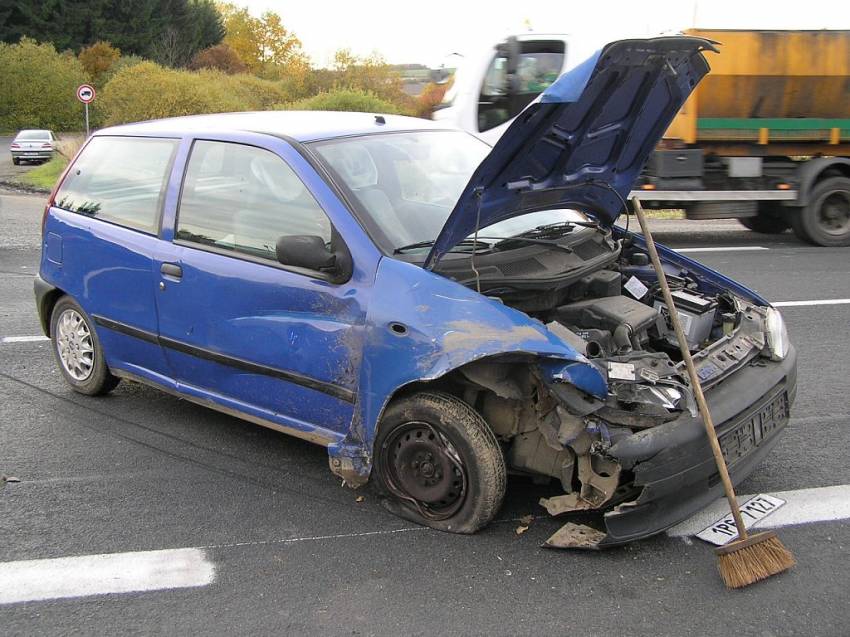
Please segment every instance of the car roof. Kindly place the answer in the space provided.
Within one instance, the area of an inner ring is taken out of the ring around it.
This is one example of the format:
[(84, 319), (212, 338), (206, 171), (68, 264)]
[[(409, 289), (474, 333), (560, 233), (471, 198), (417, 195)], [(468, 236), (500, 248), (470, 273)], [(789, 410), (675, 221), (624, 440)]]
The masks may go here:
[(453, 128), (442, 123), (406, 116), (334, 111), (257, 111), (198, 115), (154, 120), (105, 128), (99, 131), (97, 135), (139, 135), (164, 134), (182, 136), (186, 134), (202, 132), (217, 133), (246, 131), (289, 137), (302, 142), (375, 133), (417, 130), (444, 130)]
[(24, 133), (36, 132), (37, 133), (50, 133), (51, 131), (47, 129), (23, 129), (18, 131), (17, 135)]

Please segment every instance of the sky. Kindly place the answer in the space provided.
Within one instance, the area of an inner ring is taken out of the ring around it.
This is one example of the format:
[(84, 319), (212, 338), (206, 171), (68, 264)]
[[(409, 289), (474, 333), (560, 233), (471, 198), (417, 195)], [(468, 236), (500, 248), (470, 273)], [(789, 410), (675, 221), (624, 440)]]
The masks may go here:
[(850, 29), (850, 3), (845, 0), (624, 0), (593, 1), (557, 0), (436, 0), (413, 2), (400, 0), (230, 0), (235, 4), (245, 6), (256, 16), (268, 9), (280, 14), (286, 27), (297, 35), (316, 66), (327, 65), (336, 49), (349, 47), (355, 54), (364, 55), (377, 51), (390, 63), (423, 63), (433, 67), (443, 64), (453, 66), (450, 55), (493, 43), (511, 33), (533, 30), (542, 33), (566, 33), (599, 42), (600, 46), (610, 40), (628, 36), (637, 37), (674, 32), (694, 26), (706, 28), (814, 29)]

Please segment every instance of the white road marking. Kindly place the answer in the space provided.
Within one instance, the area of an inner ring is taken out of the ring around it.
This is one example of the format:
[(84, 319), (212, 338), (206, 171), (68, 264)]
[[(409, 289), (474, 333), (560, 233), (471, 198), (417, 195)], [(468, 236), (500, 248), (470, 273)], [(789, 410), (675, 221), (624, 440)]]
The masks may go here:
[(823, 299), (821, 300), (795, 301), (782, 301), (773, 303), (771, 304), (777, 307), (797, 307), (812, 306), (835, 305), (839, 305), (850, 304), (850, 299)]
[[(776, 492), (770, 494), (786, 501), (786, 504), (767, 517), (755, 523), (752, 528), (774, 528), (819, 522), (842, 520), (850, 518), (850, 485), (835, 486)], [(667, 534), (672, 537), (682, 537), (695, 535), (718, 519), (730, 512), (726, 499), (720, 499), (702, 511), (668, 530)], [(744, 502), (753, 495), (738, 495), (739, 502)]]
[(215, 566), (207, 560), (203, 550), (195, 548), (183, 548), (151, 551), (93, 555), (0, 563), (0, 604), (6, 604), (62, 598), (205, 586), (214, 582)]
[(50, 340), (49, 337), (42, 335), (34, 335), (32, 336), (16, 336), (4, 337), (0, 338), (0, 343), (12, 343), (35, 342), (47, 341)]
[(728, 247), (708, 247), (686, 248), (673, 248), (674, 251), (683, 253), (721, 252), (740, 251), (766, 251), (770, 248), (759, 246), (730, 246)]
[(308, 536), (239, 542), (203, 546), (198, 548), (202, 549), (225, 548), (274, 544), (291, 544), (305, 542), (316, 542), (328, 540), (348, 539), (375, 536), (388, 535), (418, 531), (425, 531), (430, 530), (429, 527), (419, 526), (415, 527), (406, 527), (395, 529), (389, 529), (361, 532), (312, 536)]

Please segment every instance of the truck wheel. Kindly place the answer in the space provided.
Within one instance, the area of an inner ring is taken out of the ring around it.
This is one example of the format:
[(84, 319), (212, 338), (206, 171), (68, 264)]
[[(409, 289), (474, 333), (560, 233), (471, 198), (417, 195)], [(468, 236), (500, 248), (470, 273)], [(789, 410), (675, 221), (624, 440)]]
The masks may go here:
[(447, 393), (425, 392), (400, 399), (390, 404), (381, 420), (375, 445), (375, 470), (372, 483), (388, 509), (397, 515), (417, 523), (447, 532), (471, 534), (487, 525), (500, 508), (506, 488), (506, 469), (503, 454), (495, 436), (481, 416), (466, 403)]
[(785, 217), (760, 212), (756, 217), (742, 217), (738, 219), (744, 227), (761, 234), (781, 234), (787, 230), (790, 225)]
[(106, 364), (101, 345), (90, 319), (83, 309), (70, 296), (65, 296), (58, 300), (51, 314), (50, 332), (55, 359), (66, 381), (74, 391), (88, 395), (99, 395), (107, 393), (117, 386), (120, 379), (111, 374)]
[(811, 193), (810, 203), (797, 214), (792, 216), (792, 226), (797, 237), (810, 243), (823, 246), (850, 246), (850, 179), (843, 177), (832, 177), (824, 180), (816, 184)]

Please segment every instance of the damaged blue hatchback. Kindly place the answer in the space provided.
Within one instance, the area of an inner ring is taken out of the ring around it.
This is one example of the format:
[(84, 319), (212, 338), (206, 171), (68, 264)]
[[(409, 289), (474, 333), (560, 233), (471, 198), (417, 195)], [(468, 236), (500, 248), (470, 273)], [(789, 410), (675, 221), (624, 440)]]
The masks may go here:
[[(123, 379), (150, 384), (189, 400), (327, 446), (331, 470), (353, 487), (370, 481), (392, 511), (415, 522), (455, 533), (475, 533), (498, 513), (509, 472), (557, 482), (564, 492), (541, 502), (551, 514), (598, 510), (600, 529), (570, 524), (551, 544), (593, 548), (623, 543), (659, 532), (711, 502), (722, 488), (642, 238), (614, 225), (639, 171), (676, 112), (709, 68), (702, 54), (713, 44), (690, 36), (615, 42), (563, 77), (523, 112), (493, 149), (468, 134), (411, 118), (349, 113), (239, 113), (170, 119), (108, 128), (93, 134), (63, 176), (45, 211), (41, 267), (35, 285), (38, 310), (62, 374), (74, 390), (94, 396), (111, 390)], [(779, 313), (755, 293), (672, 250), (659, 249), (735, 482), (752, 473), (786, 426), (795, 393), (795, 356)]]

